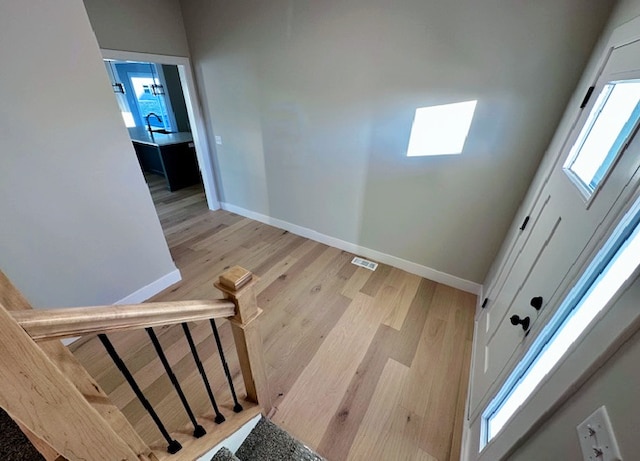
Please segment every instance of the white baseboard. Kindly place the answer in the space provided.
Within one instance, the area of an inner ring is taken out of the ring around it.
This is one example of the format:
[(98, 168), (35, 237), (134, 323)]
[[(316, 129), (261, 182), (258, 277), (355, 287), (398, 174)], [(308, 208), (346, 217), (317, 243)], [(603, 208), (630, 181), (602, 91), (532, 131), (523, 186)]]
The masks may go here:
[(323, 234), (317, 231), (259, 213), (225, 202), (221, 202), (221, 208), (248, 218), (286, 230), (297, 235), (365, 257), (406, 271), (448, 286), (479, 295), (483, 285), (449, 274), (391, 255)]
[(74, 337), (70, 338), (65, 338), (60, 340), (63, 345), (66, 346), (70, 345), (71, 344), (80, 339), (82, 338), (80, 337)]
[(115, 302), (116, 305), (141, 303), (174, 284), (182, 280), (180, 270), (176, 269), (175, 270), (167, 274), (145, 286), (139, 289), (127, 296)]

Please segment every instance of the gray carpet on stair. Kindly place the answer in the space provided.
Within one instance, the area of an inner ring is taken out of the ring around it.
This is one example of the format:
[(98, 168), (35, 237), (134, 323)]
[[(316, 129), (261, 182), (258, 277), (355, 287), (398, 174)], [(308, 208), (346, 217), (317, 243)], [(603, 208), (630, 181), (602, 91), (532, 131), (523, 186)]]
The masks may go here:
[(262, 418), (237, 451), (236, 456), (242, 461), (324, 461), (324, 459), (267, 419)]
[(215, 454), (211, 461), (240, 461), (232, 452), (225, 447), (223, 447)]
[(5, 461), (45, 461), (41, 455), (33, 446), (17, 425), (5, 411), (0, 408), (0, 460)]

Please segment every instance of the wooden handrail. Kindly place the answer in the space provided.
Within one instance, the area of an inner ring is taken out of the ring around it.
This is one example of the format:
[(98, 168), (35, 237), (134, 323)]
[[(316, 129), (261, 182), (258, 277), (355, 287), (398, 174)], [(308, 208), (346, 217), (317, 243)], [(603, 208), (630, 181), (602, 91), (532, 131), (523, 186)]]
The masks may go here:
[(20, 326), (36, 341), (67, 338), (97, 333), (106, 333), (151, 327), (216, 318), (220, 318), (233, 316), (235, 312), (235, 304), (228, 300), (202, 300), (198, 301), (159, 302), (131, 305), (118, 305), (70, 308), (11, 311), (10, 313)]
[[(48, 341), (36, 345), (31, 339), (34, 346), (41, 350), (55, 366), (74, 386), (105, 421), (117, 434), (138, 456), (137, 461), (157, 461), (150, 448), (142, 439), (124, 415), (109, 399), (106, 393), (74, 356), (60, 341)], [(61, 453), (61, 447), (68, 446), (66, 440), (56, 448), (52, 448), (57, 445), (48, 437), (47, 431), (43, 431), (41, 427), (29, 423), (28, 415), (35, 415), (41, 421), (44, 417), (33, 408), (28, 408), (27, 399), (17, 401), (11, 400), (9, 404), (5, 409), (13, 414), (24, 428), (28, 429), (25, 433), (48, 461), (58, 459), (57, 453)], [(0, 269), (0, 304), (12, 311), (32, 310), (32, 306)], [(7, 385), (12, 385), (5, 375), (0, 386), (0, 395), (4, 394)], [(91, 446), (91, 456), (95, 456), (95, 449)], [(75, 437), (75, 431), (70, 428), (69, 433)], [(28, 418), (21, 420), (21, 415)], [(48, 444), (50, 449), (45, 448)], [(52, 456), (54, 450), (56, 454)], [(23, 350), (19, 353), (24, 354)]]
[(113, 459), (133, 461), (139, 459), (137, 454), (117, 433), (60, 370), (14, 320), (1, 302), (0, 305), (0, 323), (2, 330), (0, 337), (0, 368), (2, 372), (0, 395), (0, 405), (14, 418), (18, 420), (38, 437), (63, 456), (70, 459)]
[(226, 300), (146, 303), (137, 305), (32, 310), (30, 305), (0, 270), (0, 345), (3, 351), (0, 355), (0, 368), (7, 372), (0, 382), (0, 404), (12, 417), (21, 422), (26, 432), (43, 442), (42, 451), (55, 452), (70, 459), (120, 459), (130, 461), (157, 461), (156, 456), (105, 393), (65, 346), (58, 341), (49, 341), (36, 344), (33, 340), (58, 339), (93, 333), (103, 333), (217, 318), (228, 318), (234, 341), (248, 401), (258, 403), (267, 415), (272, 407), (263, 354), (259, 320), (261, 312), (256, 303), (256, 277), (244, 268), (234, 267), (222, 274), (215, 285), (222, 291)]

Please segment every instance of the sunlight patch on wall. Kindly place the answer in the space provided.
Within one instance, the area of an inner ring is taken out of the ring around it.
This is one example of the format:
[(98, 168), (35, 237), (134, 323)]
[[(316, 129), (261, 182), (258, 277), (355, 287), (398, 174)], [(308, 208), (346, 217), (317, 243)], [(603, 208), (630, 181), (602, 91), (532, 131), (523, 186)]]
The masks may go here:
[(407, 157), (422, 156), (431, 156), (460, 154), (463, 150), (478, 100), (420, 108), (416, 109), (407, 151)]

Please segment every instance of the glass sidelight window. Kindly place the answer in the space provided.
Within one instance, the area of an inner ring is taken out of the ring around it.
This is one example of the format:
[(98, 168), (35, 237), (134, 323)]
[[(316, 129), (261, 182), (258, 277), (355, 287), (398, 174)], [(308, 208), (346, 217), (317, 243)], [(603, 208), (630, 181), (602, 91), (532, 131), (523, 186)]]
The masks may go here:
[(564, 167), (565, 171), (587, 199), (592, 196), (611, 168), (620, 154), (624, 150), (636, 131), (640, 118), (640, 80), (628, 80), (607, 83), (598, 96), (584, 125), (571, 149)]
[(528, 399), (542, 381), (563, 358), (573, 343), (580, 338), (599, 313), (606, 307), (628, 279), (635, 273), (640, 263), (640, 199), (638, 199), (616, 228), (612, 235), (590, 263), (576, 284), (565, 298), (556, 312), (533, 343), (518, 366), (514, 370), (501, 389), (482, 415), (481, 449), (498, 434), (516, 412)]

